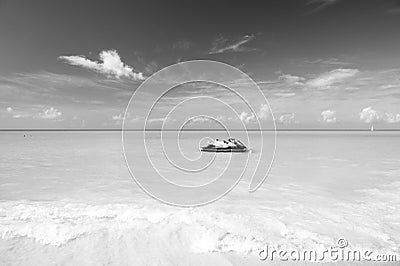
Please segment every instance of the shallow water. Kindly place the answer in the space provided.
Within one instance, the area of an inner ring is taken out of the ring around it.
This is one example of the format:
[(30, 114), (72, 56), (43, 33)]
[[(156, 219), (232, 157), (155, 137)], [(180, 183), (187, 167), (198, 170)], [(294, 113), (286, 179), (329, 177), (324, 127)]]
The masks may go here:
[[(160, 172), (181, 184), (194, 185), (213, 180), (230, 160), (228, 181), (241, 170), (243, 160), (249, 160), (248, 168), (239, 184), (226, 196), (210, 205), (194, 208), (178, 208), (163, 204), (144, 193), (133, 180), (128, 170), (122, 150), (121, 133), (107, 132), (35, 132), (26, 134), (16, 133), (0, 133), (0, 264), (30, 264), (32, 258), (42, 264), (180, 264), (201, 264), (198, 255), (232, 252), (239, 256), (255, 256), (264, 245), (302, 249), (311, 248), (317, 249), (334, 246), (338, 238), (345, 238), (351, 248), (370, 249), (377, 252), (399, 253), (400, 241), (400, 142), (399, 133), (389, 132), (279, 132), (275, 161), (266, 182), (255, 193), (247, 193), (252, 170), (256, 166), (261, 138), (250, 132), (251, 146), (255, 151), (250, 154), (218, 155), (201, 179), (189, 175), (176, 175), (177, 169), (169, 165), (157, 144), (158, 133), (149, 133), (149, 154)], [(216, 137), (217, 132), (189, 132), (179, 138), (183, 154), (192, 160), (201, 154), (198, 150), (199, 140), (205, 136)], [(139, 169), (140, 174), (147, 177), (146, 182), (154, 183), (152, 170), (144, 167)], [(179, 152), (171, 146), (169, 154), (179, 165)], [(177, 142), (175, 138), (167, 135), (164, 141), (166, 147)], [(148, 158), (133, 151), (133, 159), (139, 162)], [(272, 147), (270, 135), (266, 134), (264, 143)], [(168, 195), (170, 199), (182, 200), (179, 195)], [(207, 162), (212, 154), (202, 158)], [(141, 137), (141, 132), (131, 135)], [(264, 168), (269, 163), (262, 161)]]

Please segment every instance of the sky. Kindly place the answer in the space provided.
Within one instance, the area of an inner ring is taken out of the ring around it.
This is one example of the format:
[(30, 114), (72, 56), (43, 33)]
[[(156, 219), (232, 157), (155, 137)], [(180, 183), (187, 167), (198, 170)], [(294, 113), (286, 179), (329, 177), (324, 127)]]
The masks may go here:
[[(277, 128), (369, 128), (372, 124), (376, 128), (400, 128), (400, 1), (338, 0), (210, 1), (42, 1), (0, 0), (0, 128), (121, 128), (127, 105), (133, 93), (154, 74), (166, 67), (190, 60), (212, 60), (225, 63), (241, 70), (254, 80), (269, 102), (271, 111), (261, 104), (253, 111), (244, 109), (235, 117), (227, 115), (221, 107), (210, 108), (213, 116), (226, 124), (236, 120), (250, 127), (255, 123), (255, 116), (268, 121), (274, 117)], [(194, 83), (180, 86), (179, 91), (171, 94), (169, 104), (179, 102), (194, 94), (216, 98), (234, 104), (233, 97), (216, 85)], [(150, 118), (156, 128), (166, 121), (167, 110), (161, 101)], [(168, 117), (171, 127), (177, 127), (185, 119), (185, 112), (175, 112), (173, 117)], [(199, 118), (191, 121), (201, 128), (214, 127), (209, 121)], [(205, 103), (192, 104), (193, 114), (201, 114)], [(136, 108), (148, 108), (152, 103), (145, 100)], [(145, 119), (129, 113), (130, 122)], [(241, 86), (240, 81), (231, 80), (232, 85)]]

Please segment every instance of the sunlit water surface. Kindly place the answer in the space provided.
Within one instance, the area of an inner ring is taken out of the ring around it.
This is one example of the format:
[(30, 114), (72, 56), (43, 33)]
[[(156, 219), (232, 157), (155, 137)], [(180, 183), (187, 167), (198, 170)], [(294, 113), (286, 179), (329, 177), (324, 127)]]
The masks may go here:
[[(310, 248), (318, 249), (334, 246), (338, 238), (345, 238), (352, 249), (368, 249), (383, 253), (400, 253), (400, 134), (393, 132), (278, 132), (276, 158), (270, 173), (264, 184), (255, 193), (247, 193), (251, 175), (245, 174), (237, 186), (226, 196), (212, 204), (196, 208), (179, 208), (166, 205), (150, 197), (139, 188), (129, 173), (122, 149), (121, 132), (10, 132), (0, 134), (0, 264), (30, 264), (33, 260), (40, 264), (170, 264), (201, 264), (203, 255), (233, 253), (239, 256), (255, 256), (263, 245), (301, 249)], [(218, 154), (203, 180), (184, 178), (180, 175), (172, 175), (173, 181), (194, 184), (213, 180), (229, 161), (237, 162), (228, 166), (231, 172), (238, 175), (240, 162), (249, 158), (248, 168), (255, 168), (261, 138), (250, 132), (252, 154)], [(199, 156), (198, 142), (203, 136), (218, 137), (218, 132), (186, 132), (180, 139), (181, 150), (190, 160)], [(158, 133), (150, 133), (148, 143), (151, 158), (160, 171), (166, 173), (173, 168), (165, 159), (165, 154), (151, 141), (159, 139)], [(167, 136), (164, 140), (166, 146), (176, 144), (176, 138)], [(151, 175), (151, 169), (139, 169), (141, 175)], [(147, 155), (137, 153), (137, 161), (144, 160)], [(271, 139), (270, 133), (265, 133), (266, 143)], [(168, 154), (174, 159), (180, 154)], [(137, 139), (144, 135), (138, 132)]]

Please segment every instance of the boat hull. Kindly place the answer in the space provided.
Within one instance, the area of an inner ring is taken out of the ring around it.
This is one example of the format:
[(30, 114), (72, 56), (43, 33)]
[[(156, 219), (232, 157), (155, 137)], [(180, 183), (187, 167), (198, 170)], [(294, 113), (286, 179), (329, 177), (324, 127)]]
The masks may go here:
[(246, 152), (249, 150), (245, 147), (241, 148), (234, 148), (230, 147), (226, 148), (210, 147), (201, 147), (200, 151), (201, 150), (203, 152), (216, 152), (221, 153), (226, 152), (224, 153), (231, 152)]

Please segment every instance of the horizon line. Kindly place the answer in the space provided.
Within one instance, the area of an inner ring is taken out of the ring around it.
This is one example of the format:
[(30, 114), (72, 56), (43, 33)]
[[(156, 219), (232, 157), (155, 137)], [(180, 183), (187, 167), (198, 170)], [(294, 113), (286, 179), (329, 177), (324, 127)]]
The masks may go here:
[[(158, 132), (163, 131), (172, 131), (170, 132), (179, 131), (190, 131), (194, 132), (198, 131), (202, 132), (207, 131), (214, 131), (218, 132), (227, 130), (221, 129), (180, 129), (162, 129), (158, 128), (136, 129), (108, 128), (84, 128), (86, 129), (78, 128), (5, 128), (0, 130), (0, 132), (21, 132), (25, 131), (40, 132), (46, 132), (44, 131), (53, 132), (62, 132), (60, 131), (68, 132), (91, 131), (105, 131), (114, 132), (131, 131), (135, 132), (150, 131)], [(279, 128), (275, 129), (231, 129), (227, 131), (234, 131), (238, 132), (243, 131), (250, 131), (254, 132), (267, 131), (271, 132), (276, 131), (282, 131), (280, 132), (289, 131), (327, 131), (325, 132), (334, 131), (338, 132), (341, 131), (372, 131), (368, 128), (328, 128), (330, 129), (322, 128)], [(378, 128), (373, 131), (400, 131), (400, 128), (384, 128), (380, 129)]]

